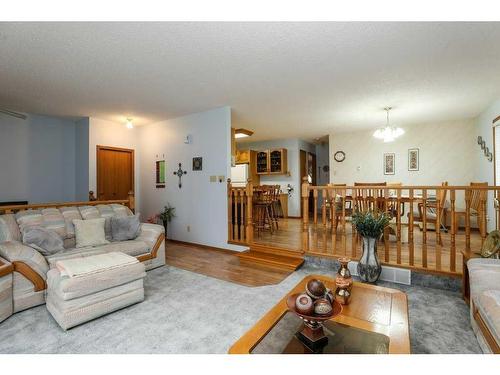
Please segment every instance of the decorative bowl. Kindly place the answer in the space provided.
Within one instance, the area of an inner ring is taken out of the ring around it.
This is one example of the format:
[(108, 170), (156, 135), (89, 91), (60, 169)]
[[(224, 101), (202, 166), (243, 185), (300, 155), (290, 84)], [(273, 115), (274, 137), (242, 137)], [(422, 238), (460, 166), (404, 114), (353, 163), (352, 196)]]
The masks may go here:
[[(301, 331), (296, 334), (308, 345), (316, 345), (327, 340), (326, 336), (324, 334), (323, 326), (322, 322), (328, 320), (342, 313), (342, 307), (339, 302), (334, 300), (332, 304), (332, 309), (329, 315), (305, 315), (298, 312), (295, 305), (298, 296), (303, 293), (288, 295), (287, 302), (287, 307), (304, 321), (304, 325)], [(323, 298), (323, 302), (329, 302), (329, 301)]]
[(311, 322), (320, 322), (328, 320), (332, 318), (341, 314), (342, 310), (342, 306), (337, 301), (333, 301), (332, 306), (332, 312), (328, 315), (305, 315), (298, 312), (295, 306), (295, 302), (297, 298), (302, 293), (293, 294), (287, 297), (287, 305), (290, 311), (294, 312), (297, 315), (303, 320)]

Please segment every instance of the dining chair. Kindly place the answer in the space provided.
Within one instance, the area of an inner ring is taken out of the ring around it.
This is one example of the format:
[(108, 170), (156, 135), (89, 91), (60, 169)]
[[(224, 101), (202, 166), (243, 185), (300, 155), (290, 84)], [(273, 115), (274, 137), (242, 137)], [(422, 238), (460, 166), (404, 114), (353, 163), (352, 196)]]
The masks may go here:
[[(326, 209), (330, 216), (332, 231), (333, 229), (337, 232), (338, 224), (342, 217), (343, 208), (344, 206), (345, 217), (352, 217), (352, 203), (349, 199), (344, 201), (342, 197), (334, 196), (328, 196), (324, 203), (322, 203), (326, 205)], [(348, 184), (338, 184), (330, 183), (326, 186), (333, 188), (345, 188)], [(333, 213), (335, 205), (335, 216)]]
[[(483, 228), (483, 215), (487, 214), (485, 213), (482, 205), (482, 201), (485, 201), (488, 193), (487, 190), (471, 190), (470, 213), (470, 217), (475, 217), (477, 225), (480, 231), (481, 236), (487, 228)], [(455, 233), (457, 232), (459, 225), (459, 221), (460, 217), (466, 218), (466, 214), (467, 214), (465, 209), (460, 209), (455, 211)], [(471, 182), (470, 185), (472, 187), (484, 187), (488, 186), (488, 182)]]
[(385, 202), (384, 197), (384, 190), (379, 188), (373, 188), (376, 187), (383, 187), (387, 186), (387, 182), (368, 183), (364, 182), (355, 182), (354, 185), (356, 187), (355, 192), (355, 197), (353, 197), (354, 205), (354, 209), (363, 212), (370, 211), (383, 211)]
[[(448, 189), (439, 189), (436, 195), (436, 201), (426, 201), (426, 208), (425, 217), (427, 223), (433, 224), (436, 231), (440, 231), (442, 227), (446, 230), (441, 221), (444, 215), (446, 208), (446, 198)], [(417, 206), (417, 211), (413, 213), (413, 218), (414, 222), (423, 222), (424, 215), (423, 208), (423, 202), (419, 202)], [(439, 211), (440, 223), (437, 222), (437, 215), (438, 201), (439, 203)], [(441, 186), (448, 186), (448, 182), (442, 182)], [(440, 235), (439, 238), (439, 244), (442, 245), (442, 240)]]

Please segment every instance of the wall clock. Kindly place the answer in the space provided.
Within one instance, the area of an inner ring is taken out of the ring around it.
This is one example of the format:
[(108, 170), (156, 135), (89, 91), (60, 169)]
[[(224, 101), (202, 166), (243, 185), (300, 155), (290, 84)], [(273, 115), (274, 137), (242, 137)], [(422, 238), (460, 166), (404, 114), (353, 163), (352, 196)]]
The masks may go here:
[(345, 159), (345, 152), (341, 151), (336, 151), (334, 155), (334, 158), (336, 162), (343, 162)]

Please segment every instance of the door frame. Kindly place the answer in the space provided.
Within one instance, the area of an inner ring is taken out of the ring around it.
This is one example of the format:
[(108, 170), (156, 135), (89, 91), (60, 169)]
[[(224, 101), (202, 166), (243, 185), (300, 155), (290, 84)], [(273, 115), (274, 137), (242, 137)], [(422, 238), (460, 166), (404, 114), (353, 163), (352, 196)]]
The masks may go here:
[(131, 176), (131, 180), (132, 192), (135, 196), (135, 151), (136, 150), (132, 149), (110, 146), (97, 145), (96, 148), (96, 197), (98, 201), (99, 199), (99, 169), (100, 165), (99, 164), (99, 154), (101, 150), (115, 151), (126, 152), (131, 154), (131, 169), (132, 167)]

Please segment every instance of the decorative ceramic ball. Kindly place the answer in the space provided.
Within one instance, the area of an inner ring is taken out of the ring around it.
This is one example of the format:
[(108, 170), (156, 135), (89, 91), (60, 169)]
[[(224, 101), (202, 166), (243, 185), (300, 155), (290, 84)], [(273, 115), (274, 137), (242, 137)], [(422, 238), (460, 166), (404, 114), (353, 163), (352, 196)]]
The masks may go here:
[(320, 281), (316, 279), (312, 279), (307, 283), (306, 288), (306, 292), (311, 298), (315, 299), (322, 298), (325, 296), (326, 290), (325, 285)]
[(327, 290), (326, 295), (325, 293), (325, 298), (333, 305), (335, 298), (335, 294), (331, 290)]
[(328, 300), (324, 298), (319, 298), (321, 299), (316, 300), (314, 304), (314, 313), (321, 316), (330, 315), (332, 311), (332, 306)]
[(314, 309), (313, 301), (311, 297), (306, 294), (300, 294), (296, 299), (295, 303), (296, 311), (301, 314), (306, 315), (310, 315), (313, 313)]

